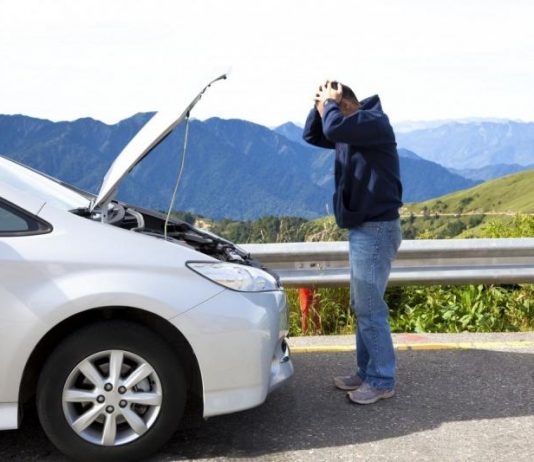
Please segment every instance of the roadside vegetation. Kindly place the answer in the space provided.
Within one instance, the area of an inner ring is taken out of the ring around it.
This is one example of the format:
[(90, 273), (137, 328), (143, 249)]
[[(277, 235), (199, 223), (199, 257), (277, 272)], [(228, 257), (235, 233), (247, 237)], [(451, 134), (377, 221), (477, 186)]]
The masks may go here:
[[(471, 332), (510, 332), (534, 330), (534, 285), (530, 284), (512, 285), (422, 286), (389, 287), (386, 293), (386, 300), (390, 308), (390, 321), (393, 332), (444, 333)], [(349, 291), (346, 287), (337, 289), (318, 289), (316, 294), (321, 300), (322, 333), (327, 334), (353, 334), (355, 321), (349, 302)], [(495, 217), (478, 231), (478, 237), (496, 238), (517, 237), (534, 237), (534, 216), (517, 215), (513, 217)], [(297, 290), (289, 289), (288, 296), (291, 308), (290, 318), (292, 335), (301, 335), (300, 316)], [(316, 332), (312, 325), (309, 332)]]
[[(501, 332), (534, 330), (534, 285), (530, 284), (512, 285), (422, 286), (391, 287), (387, 290), (386, 299), (390, 308), (390, 319), (393, 332)], [(496, 238), (519, 237), (534, 237), (534, 170), (498, 179), (473, 188), (419, 204), (409, 204), (403, 209), (402, 224), (404, 239)], [(301, 218), (289, 217), (266, 217), (256, 221), (241, 221), (224, 220), (216, 222), (186, 213), (179, 217), (238, 243), (252, 243), (347, 240), (347, 231), (338, 229), (332, 216), (309, 221)], [(355, 321), (350, 305), (348, 288), (335, 289), (318, 289), (315, 296), (320, 297), (322, 334), (353, 334)], [(298, 289), (288, 289), (287, 293), (290, 306), (290, 329), (292, 335), (301, 335)], [(312, 325), (308, 333), (317, 332)]]

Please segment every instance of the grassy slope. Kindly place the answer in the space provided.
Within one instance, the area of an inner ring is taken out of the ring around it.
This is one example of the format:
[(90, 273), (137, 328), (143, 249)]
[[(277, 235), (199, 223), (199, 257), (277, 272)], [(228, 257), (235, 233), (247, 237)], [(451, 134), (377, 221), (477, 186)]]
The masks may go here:
[(534, 169), (492, 180), (472, 188), (446, 195), (436, 199), (418, 203), (407, 204), (404, 211), (408, 212), (421, 213), (425, 207), (432, 213), (485, 212), (533, 213), (534, 213)]
[[(426, 209), (429, 216), (425, 218), (421, 217), (416, 219), (410, 224), (407, 218), (403, 218), (403, 228), (407, 239), (422, 238), (479, 237), (483, 228), (491, 221), (512, 222), (513, 216), (471, 216), (470, 214), (480, 212), (500, 212), (513, 215), (519, 213), (534, 213), (534, 169), (489, 181), (475, 187), (457, 192), (424, 202), (407, 204), (403, 210), (404, 217), (410, 213), (421, 214)], [(346, 239), (346, 234), (335, 226), (334, 218), (330, 216), (310, 221), (304, 225), (305, 240), (341, 240)], [(460, 213), (468, 214), (460, 216), (453, 216)], [(411, 226), (412, 233), (408, 232)]]

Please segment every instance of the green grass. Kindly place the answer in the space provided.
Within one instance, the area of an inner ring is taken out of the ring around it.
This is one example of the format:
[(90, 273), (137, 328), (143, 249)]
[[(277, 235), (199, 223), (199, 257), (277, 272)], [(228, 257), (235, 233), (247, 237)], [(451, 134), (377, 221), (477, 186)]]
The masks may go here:
[(424, 202), (407, 204), (403, 210), (407, 213), (422, 213), (426, 210), (431, 215), (435, 213), (493, 212), (524, 213), (534, 213), (534, 170), (530, 170), (488, 181), (475, 187), (450, 194)]

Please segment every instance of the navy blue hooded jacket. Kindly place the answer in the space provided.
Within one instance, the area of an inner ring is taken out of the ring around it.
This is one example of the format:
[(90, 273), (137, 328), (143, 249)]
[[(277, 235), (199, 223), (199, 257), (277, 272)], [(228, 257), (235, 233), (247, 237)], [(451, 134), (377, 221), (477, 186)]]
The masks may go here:
[(394, 133), (387, 116), (382, 110), (380, 98), (376, 95), (360, 101), (360, 109), (345, 118), (334, 100), (327, 100), (322, 119), (315, 107), (309, 114), (304, 128), (303, 137), (306, 142), (317, 146), (336, 150), (335, 161), (335, 191), (333, 199), (334, 211), (338, 227), (351, 228), (368, 221), (389, 221), (399, 217), (399, 209), (402, 205), (402, 187), (400, 177), (399, 161)]

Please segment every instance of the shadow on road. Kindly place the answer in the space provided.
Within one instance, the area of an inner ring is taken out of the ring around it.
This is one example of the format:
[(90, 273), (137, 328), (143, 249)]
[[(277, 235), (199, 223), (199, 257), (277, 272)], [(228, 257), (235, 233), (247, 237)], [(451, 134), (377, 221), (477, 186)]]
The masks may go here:
[[(179, 432), (151, 461), (164, 461), (222, 457), (247, 458), (289, 451), (341, 446), (381, 440), (433, 429), (446, 422), (465, 421), (534, 415), (534, 354), (525, 351), (503, 352), (479, 350), (441, 350), (437, 351), (404, 351), (398, 353), (398, 376), (397, 397), (369, 406), (360, 406), (349, 403), (343, 392), (334, 389), (330, 377), (351, 372), (355, 353), (319, 353), (294, 355), (295, 375), (291, 382), (271, 395), (265, 404), (257, 408), (239, 413), (210, 419), (197, 429)], [(18, 461), (41, 460), (63, 460), (46, 439), (34, 416), (30, 416), (19, 431), (0, 432), (0, 460), (12, 459)]]

